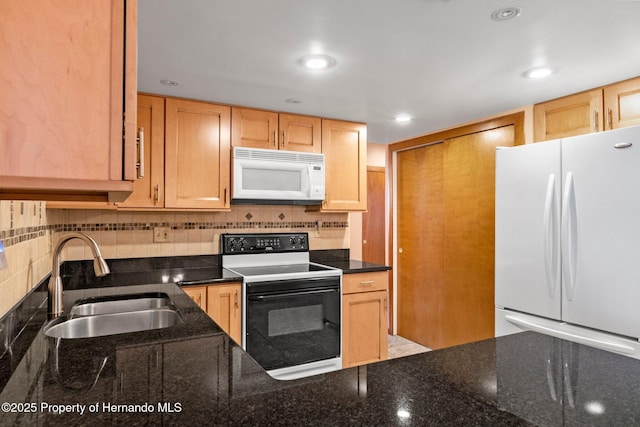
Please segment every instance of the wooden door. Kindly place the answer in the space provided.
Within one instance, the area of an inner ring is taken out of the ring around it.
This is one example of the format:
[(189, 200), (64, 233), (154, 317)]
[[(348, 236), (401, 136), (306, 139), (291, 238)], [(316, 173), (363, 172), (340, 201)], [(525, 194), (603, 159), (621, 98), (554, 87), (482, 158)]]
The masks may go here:
[(325, 162), (326, 166), (325, 175), (326, 196), (322, 207), (322, 211), (363, 211), (367, 209), (366, 184), (366, 152), (367, 148), (366, 125), (355, 123), (331, 120), (322, 120), (322, 151), (325, 155)]
[(138, 128), (143, 136), (143, 145), (140, 151), (143, 158), (142, 177), (137, 178), (134, 182), (134, 192), (123, 202), (117, 205), (123, 207), (146, 207), (151, 208), (164, 206), (164, 148), (165, 128), (164, 124), (165, 116), (164, 105), (165, 101), (163, 97), (144, 95), (138, 95), (138, 110), (137, 114)]
[(444, 246), (443, 143), (408, 150), (397, 153), (397, 242), (397, 328), (398, 334), (408, 339), (431, 348), (441, 347), (443, 340), (442, 318), (444, 309), (443, 305), (444, 269)]
[(278, 113), (269, 111), (257, 110), (245, 108), (234, 107), (232, 110), (232, 128), (231, 145), (235, 147), (246, 147), (268, 149), (278, 149)]
[(397, 271), (398, 331), (400, 335), (431, 348), (439, 348), (494, 337), (494, 217), (495, 193), (495, 147), (515, 145), (514, 125), (510, 125), (445, 140), (441, 143), (400, 152), (397, 156), (398, 238)]
[(280, 113), (279, 116), (279, 129), (280, 133), (279, 144), (279, 149), (291, 151), (295, 151), (321, 153), (321, 118), (315, 117), (287, 114)]
[(640, 125), (640, 77), (604, 87), (604, 98), (606, 114), (606, 129), (612, 129)]
[(387, 322), (387, 316), (388, 300), (386, 291), (376, 291), (374, 292), (365, 292), (343, 295), (343, 368), (355, 366), (387, 359), (388, 355)]
[(386, 179), (385, 168), (374, 167), (368, 166), (367, 171), (367, 211), (362, 214), (362, 260), (383, 265), (386, 264), (385, 251), (386, 240), (385, 235), (385, 216), (386, 206), (385, 187)]
[(514, 125), (449, 139), (444, 144), (444, 178), (443, 182), (444, 208), (444, 249), (443, 326), (443, 346), (450, 346), (493, 337), (495, 328), (494, 283), (495, 197), (495, 152), (497, 146), (514, 146)]
[(0, 133), (3, 137), (3, 151), (0, 157), (0, 175), (3, 188), (49, 189), (48, 193), (61, 193), (78, 191), (82, 194), (97, 193), (101, 191), (131, 191), (131, 184), (123, 180), (133, 179), (134, 158), (130, 158), (135, 144), (135, 135), (128, 126), (123, 146), (123, 112), (127, 114), (127, 123), (135, 120), (136, 62), (125, 62), (125, 55), (136, 52), (136, 26), (125, 26), (125, 9), (134, 18), (136, 14), (135, 1), (125, 4), (124, 0), (66, 1), (2, 1), (0, 27), (0, 49), (3, 53), (0, 68)]
[(230, 107), (202, 102), (189, 101), (169, 98), (166, 100), (165, 171), (165, 208), (193, 208), (228, 209), (230, 201), (229, 189), (230, 177)]
[(241, 284), (232, 284), (230, 285), (212, 285), (207, 287), (207, 313), (235, 342), (241, 344)]
[(535, 141), (543, 141), (596, 132), (603, 130), (604, 119), (603, 114), (603, 95), (602, 88), (581, 93), (534, 105), (534, 135)]

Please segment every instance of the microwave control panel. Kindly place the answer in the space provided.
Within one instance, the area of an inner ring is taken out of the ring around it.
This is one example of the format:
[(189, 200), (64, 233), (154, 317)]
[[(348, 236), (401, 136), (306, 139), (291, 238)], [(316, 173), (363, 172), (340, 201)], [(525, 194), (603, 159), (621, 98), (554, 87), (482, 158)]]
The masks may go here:
[(257, 234), (222, 234), (220, 239), (221, 245), (221, 254), (225, 255), (236, 254), (253, 254), (283, 252), (309, 252), (308, 233), (259, 233)]

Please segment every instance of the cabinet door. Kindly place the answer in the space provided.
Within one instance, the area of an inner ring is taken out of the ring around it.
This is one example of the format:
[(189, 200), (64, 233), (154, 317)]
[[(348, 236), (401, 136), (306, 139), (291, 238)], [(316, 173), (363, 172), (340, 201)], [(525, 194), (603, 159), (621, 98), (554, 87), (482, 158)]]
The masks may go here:
[(229, 209), (230, 159), (230, 107), (213, 104), (175, 99), (166, 99), (165, 170), (165, 208), (196, 208)]
[(232, 112), (232, 146), (237, 147), (246, 147), (268, 149), (278, 149), (278, 113), (274, 112), (233, 107)]
[(343, 295), (343, 348), (342, 353), (343, 367), (350, 367), (387, 359), (388, 355), (387, 312), (388, 306), (387, 291), (374, 291)]
[(366, 125), (362, 124), (331, 120), (322, 120), (322, 151), (325, 155), (326, 169), (325, 174), (326, 196), (322, 207), (322, 211), (363, 211), (367, 209), (366, 158), (367, 148)]
[(321, 153), (321, 118), (287, 114), (279, 114), (279, 127), (280, 133), (279, 148), (283, 150)]
[(138, 103), (137, 124), (141, 140), (138, 157), (140, 164), (137, 178), (134, 182), (134, 192), (123, 202), (117, 205), (123, 207), (164, 207), (164, 98), (160, 97), (144, 95), (138, 95)]
[(603, 130), (603, 93), (601, 89), (585, 92), (538, 104), (534, 106), (534, 133), (535, 141), (543, 141), (584, 134)]
[[(56, 1), (3, 1), (0, 25), (0, 50), (4, 53), (0, 64), (0, 128), (3, 151), (0, 161), (0, 177), (3, 192), (18, 192), (22, 189), (49, 193), (47, 199), (57, 199), (55, 194), (75, 193), (75, 201), (83, 195), (103, 195), (121, 193), (122, 198), (132, 190), (131, 183), (123, 180), (133, 178), (135, 135), (127, 134), (123, 145), (123, 113), (127, 114), (126, 121), (135, 123), (135, 61), (124, 62), (136, 48), (136, 31), (130, 20), (135, 24), (136, 3), (122, 0)], [(125, 23), (125, 7), (127, 16), (127, 27)]]
[(207, 313), (235, 342), (241, 344), (241, 284), (232, 284), (230, 285), (212, 285), (207, 288)]
[(187, 295), (191, 297), (194, 301), (202, 310), (207, 311), (207, 290), (206, 286), (185, 286), (181, 288)]
[(612, 129), (640, 125), (640, 77), (604, 87), (604, 98), (606, 113), (607, 129)]

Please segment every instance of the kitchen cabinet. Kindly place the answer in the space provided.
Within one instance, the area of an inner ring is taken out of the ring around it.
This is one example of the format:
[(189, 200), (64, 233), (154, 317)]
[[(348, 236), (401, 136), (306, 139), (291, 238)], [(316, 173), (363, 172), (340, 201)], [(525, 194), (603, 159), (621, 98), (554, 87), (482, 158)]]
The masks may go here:
[(232, 111), (232, 140), (231, 145), (235, 147), (245, 147), (321, 153), (321, 119), (317, 117), (280, 113), (246, 108), (234, 107)]
[(0, 50), (4, 53), (0, 65), (0, 143), (3, 148), (0, 160), (0, 199), (78, 200), (113, 201), (123, 200), (133, 189), (132, 181), (135, 177), (137, 54), (137, 4), (135, 0), (54, 0), (36, 2), (2, 1), (2, 19), (0, 23)]
[(133, 192), (125, 201), (118, 203), (118, 207), (155, 208), (164, 206), (164, 152), (165, 130), (165, 100), (161, 97), (139, 94), (137, 98), (137, 124), (142, 143), (139, 152), (140, 172), (133, 184)]
[(380, 272), (348, 274), (343, 276), (343, 295), (342, 300), (343, 316), (342, 359), (344, 368), (365, 364), (388, 359), (388, 292), (388, 272)]
[(185, 286), (181, 288), (188, 296), (192, 298), (195, 303), (204, 311), (207, 311), (207, 286)]
[(538, 104), (534, 105), (534, 133), (535, 141), (543, 141), (636, 125), (640, 124), (640, 77)]
[(606, 129), (615, 129), (625, 127), (640, 125), (640, 77), (628, 80), (610, 85), (604, 87), (604, 102), (607, 124)]
[(322, 151), (325, 155), (325, 187), (326, 195), (320, 210), (324, 212), (366, 211), (367, 207), (367, 130), (364, 124), (333, 120), (322, 119)]
[(198, 306), (210, 316), (236, 343), (241, 344), (242, 309), (241, 308), (242, 289), (240, 283), (230, 283), (226, 284), (216, 284), (201, 286), (185, 286), (181, 289), (194, 300)]
[(81, 202), (55, 202), (46, 204), (50, 208), (117, 209), (159, 209), (189, 209), (230, 210), (230, 107), (210, 103), (138, 94), (138, 127), (143, 139), (141, 170), (143, 175), (134, 182), (133, 193), (124, 201), (116, 204)]
[(207, 287), (207, 307), (206, 312), (237, 344), (242, 344), (241, 333), (242, 317), (241, 302), (241, 284), (229, 284), (227, 285), (215, 285)]
[(165, 106), (165, 208), (179, 208), (230, 209), (230, 107), (203, 102), (167, 98)]

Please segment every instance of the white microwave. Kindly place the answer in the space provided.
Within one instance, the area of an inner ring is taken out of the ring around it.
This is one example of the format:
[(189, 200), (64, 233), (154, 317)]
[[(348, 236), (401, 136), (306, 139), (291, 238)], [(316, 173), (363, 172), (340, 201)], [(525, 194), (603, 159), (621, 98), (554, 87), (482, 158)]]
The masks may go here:
[(320, 204), (325, 198), (325, 163), (324, 154), (239, 147), (234, 147), (232, 165), (233, 175), (231, 204), (238, 204), (246, 203), (255, 204), (282, 204), (309, 205)]

